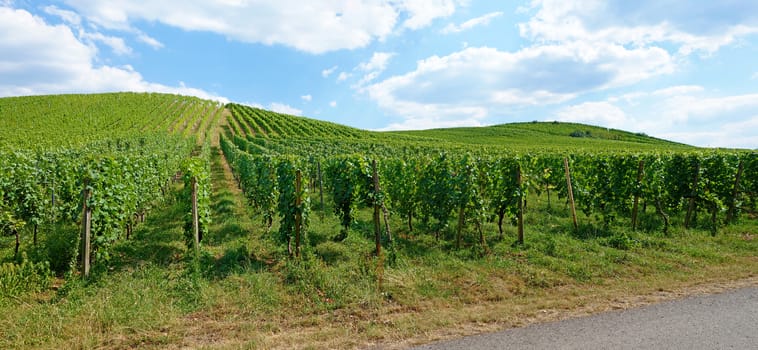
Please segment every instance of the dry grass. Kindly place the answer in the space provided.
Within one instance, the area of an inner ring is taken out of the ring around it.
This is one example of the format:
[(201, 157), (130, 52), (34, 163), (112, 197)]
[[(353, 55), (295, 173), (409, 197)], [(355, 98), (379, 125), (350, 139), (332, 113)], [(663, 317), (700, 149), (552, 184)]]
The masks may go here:
[(758, 259), (752, 258), (731, 266), (704, 269), (695, 275), (651, 276), (641, 279), (613, 279), (590, 285), (566, 285), (544, 290), (528, 289), (522, 294), (494, 302), (463, 303), (449, 302), (422, 303), (413, 307), (404, 307), (391, 303), (369, 310), (341, 310), (297, 317), (286, 315), (270, 320), (229, 316), (235, 314), (237, 310), (218, 307), (199, 312), (175, 325), (171, 332), (180, 334), (181, 341), (170, 348), (207, 348), (230, 349), (242, 348), (289, 349), (341, 349), (356, 348), (401, 349), (421, 344), (538, 323), (555, 321), (614, 310), (633, 308), (693, 295), (719, 293), (733, 289), (758, 285)]

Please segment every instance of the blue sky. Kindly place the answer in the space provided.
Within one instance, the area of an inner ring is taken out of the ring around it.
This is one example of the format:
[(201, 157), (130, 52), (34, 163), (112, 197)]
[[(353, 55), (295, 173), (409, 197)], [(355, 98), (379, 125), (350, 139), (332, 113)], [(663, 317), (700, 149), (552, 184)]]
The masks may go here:
[(373, 130), (418, 129), (440, 127), (489, 125), (519, 121), (552, 120), (580, 122), (627, 130), (701, 146), (758, 148), (758, 2), (753, 0), (695, 1), (655, 0), (544, 0), (522, 1), (459, 0), (217, 0), (109, 1), (87, 0), (38, 1), (0, 0), (0, 96), (113, 91), (154, 91), (187, 94), (223, 101), (233, 101)]

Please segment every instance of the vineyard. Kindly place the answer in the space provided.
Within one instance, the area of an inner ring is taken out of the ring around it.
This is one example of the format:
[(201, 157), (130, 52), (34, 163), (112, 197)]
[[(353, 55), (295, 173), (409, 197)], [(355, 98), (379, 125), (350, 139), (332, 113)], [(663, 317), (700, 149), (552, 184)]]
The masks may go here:
[[(85, 347), (197, 346), (162, 333), (165, 328), (184, 327), (189, 315), (208, 313), (217, 322), (238, 314), (256, 327), (277, 333), (300, 322), (325, 322), (326, 328), (360, 323), (340, 342), (314, 342), (320, 347), (362, 346), (385, 338), (370, 333), (376, 327), (392, 332), (404, 326), (403, 339), (422, 331), (441, 329), (447, 325), (394, 319), (378, 325), (374, 322), (396, 312), (431, 313), (433, 309), (530, 299), (539, 290), (620, 283), (672, 274), (685, 281), (695, 273), (712, 278), (730, 270), (734, 277), (752, 276), (758, 252), (754, 239), (758, 222), (758, 151), (703, 149), (631, 133), (578, 124), (550, 122), (517, 123), (488, 127), (396, 132), (375, 132), (233, 104), (224, 105), (191, 97), (161, 94), (116, 93), (108, 94), (0, 98), (0, 311), (0, 347), (53, 347), (67, 344)], [(57, 337), (68, 318), (95, 317), (87, 338)], [(100, 303), (101, 310), (117, 310), (127, 316), (81, 314), (87, 310), (84, 299)], [(290, 347), (256, 337), (254, 347)], [(109, 343), (108, 334), (115, 329), (124, 333), (124, 342)], [(93, 296), (111, 291), (119, 306)], [(22, 325), (40, 321), (50, 327), (32, 330)], [(41, 319), (52, 312), (58, 316), (55, 327)], [(449, 322), (480, 322), (460, 315)], [(312, 321), (326, 311), (336, 319)], [(280, 314), (287, 322), (263, 321)], [(168, 324), (158, 313), (175, 317)]]
[[(483, 227), (487, 222), (497, 220), (499, 241), (504, 237), (504, 221), (522, 221), (529, 194), (546, 195), (548, 207), (562, 201), (571, 206), (575, 230), (579, 229), (575, 212), (577, 208), (584, 213), (590, 226), (605, 230), (616, 221), (627, 221), (632, 230), (637, 230), (639, 215), (651, 215), (658, 224), (646, 228), (668, 233), (673, 216), (684, 216), (683, 227), (698, 226), (707, 227), (714, 236), (720, 227), (737, 219), (744, 210), (755, 213), (758, 190), (758, 153), (738, 151), (688, 150), (660, 152), (642, 151), (621, 140), (626, 150), (589, 150), (582, 144), (563, 154), (550, 149), (527, 151), (501, 144), (484, 147), (475, 143), (441, 143), (436, 139), (390, 137), (380, 134), (366, 134), (361, 138), (350, 132), (329, 133), (312, 122), (302, 118), (282, 116), (262, 110), (231, 104), (234, 123), (231, 132), (221, 138), (221, 147), (252, 207), (263, 215), (269, 227), (275, 214), (287, 222), (280, 230), (284, 243), (291, 244), (293, 230), (306, 231), (306, 220), (293, 229), (292, 215), (309, 212), (306, 203), (314, 203), (313, 197), (305, 194), (318, 192), (319, 208), (324, 209), (323, 197), (325, 190), (342, 225), (339, 239), (344, 240), (354, 220), (354, 211), (361, 207), (371, 207), (384, 212), (385, 234), (380, 238), (380, 217), (375, 215), (377, 255), (380, 241), (392, 241), (386, 212), (401, 216), (407, 224), (406, 232), (413, 232), (414, 219), (419, 220), (424, 229), (421, 233), (433, 234), (438, 241), (443, 231), (455, 222), (455, 245), (460, 249), (463, 232), (467, 226), (474, 226), (482, 250), (488, 250)], [(305, 179), (309, 186), (295, 187), (293, 182), (295, 172)], [(446, 131), (448, 139), (462, 131), (461, 140), (471, 130)], [(523, 243), (523, 226), (519, 223), (518, 242)], [(444, 131), (432, 131), (430, 135), (438, 135)], [(492, 140), (485, 137), (483, 143), (490, 144)]]
[[(202, 182), (206, 200), (210, 189), (208, 182), (210, 139), (223, 107), (215, 103), (187, 97), (151, 94), (106, 94), (90, 96), (84, 95), (26, 97), (0, 99), (4, 127), (0, 129), (0, 143), (4, 145), (0, 155), (0, 232), (15, 239), (13, 257), (18, 260), (22, 236), (31, 236), (32, 245), (37, 247), (39, 231), (53, 234), (76, 228), (87, 232), (87, 242), (80, 241), (85, 237), (67, 237), (68, 242), (42, 253), (40, 259), (58, 273), (68, 272), (85, 255), (104, 262), (109, 260), (110, 247), (120, 239), (129, 239), (134, 227), (144, 220), (146, 214), (170, 189), (170, 180), (181, 171)], [(210, 214), (206, 204), (200, 220), (206, 223)], [(89, 264), (83, 270), (88, 276)]]

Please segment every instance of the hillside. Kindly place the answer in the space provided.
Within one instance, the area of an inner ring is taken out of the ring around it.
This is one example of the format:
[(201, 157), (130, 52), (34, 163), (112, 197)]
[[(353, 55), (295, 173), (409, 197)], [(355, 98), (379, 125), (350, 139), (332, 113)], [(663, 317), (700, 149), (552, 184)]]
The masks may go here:
[(689, 291), (694, 285), (756, 280), (757, 261), (758, 152), (702, 149), (615, 130), (565, 123), (518, 123), (486, 127), (397, 132), (376, 132), (234, 104), (223, 105), (190, 97), (160, 94), (117, 93), (113, 94), (19, 97), (0, 100), (0, 349), (72, 348), (125, 349), (236, 348), (291, 349), (400, 348), (433, 340), (635, 305), (628, 302), (667, 291)]
[(0, 98), (0, 146), (24, 148), (59, 148), (69, 146), (80, 146), (103, 140), (128, 137), (138, 135), (173, 134), (196, 138), (199, 141), (205, 139), (207, 130), (214, 130), (223, 109), (221, 104), (192, 97), (153, 93), (107, 93), (103, 94), (82, 94), (12, 97)]
[(650, 137), (646, 135), (576, 123), (552, 122), (521, 122), (482, 127), (470, 127), (390, 132), (391, 134), (408, 135), (479, 145), (494, 145), (525, 149), (532, 147), (556, 149), (603, 149), (636, 150), (662, 150), (666, 149), (677, 150), (691, 149), (694, 147), (674, 142)]
[[(217, 122), (223, 108), (216, 103), (191, 97), (151, 93), (110, 93), (104, 94), (37, 96), (0, 98), (0, 144), (28, 147), (46, 147), (91, 142), (101, 139), (144, 133), (166, 132), (187, 136), (196, 135), (198, 140), (204, 139), (206, 130)], [(470, 127), (408, 131), (374, 132), (310, 118), (293, 116), (230, 103), (226, 107), (230, 112), (223, 124), (227, 134), (235, 134), (245, 137), (275, 138), (356, 140), (386, 144), (414, 143), (421, 145), (438, 146), (442, 143), (462, 147), (466, 145), (513, 150), (616, 150), (637, 151), (694, 149), (686, 145), (623, 131), (581, 124), (548, 122), (513, 123), (484, 127)]]
[(379, 132), (363, 130), (337, 124), (232, 104), (228, 106), (234, 113), (230, 120), (229, 133), (249, 137), (258, 138), (281, 137), (293, 139), (357, 139), (369, 143), (400, 145), (409, 143), (431, 147), (438, 147), (443, 144), (456, 148), (479, 147), (516, 151), (544, 150), (578, 151), (587, 150), (654, 151), (673, 150), (691, 150), (696, 149), (691, 146), (624, 131), (574, 123), (543, 122), (513, 123), (484, 127), (470, 127), (406, 131)]

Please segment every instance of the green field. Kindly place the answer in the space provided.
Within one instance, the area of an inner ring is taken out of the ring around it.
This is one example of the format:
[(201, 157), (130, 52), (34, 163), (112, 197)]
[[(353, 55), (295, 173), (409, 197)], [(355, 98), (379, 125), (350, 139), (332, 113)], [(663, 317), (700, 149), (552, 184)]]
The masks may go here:
[[(360, 348), (375, 345), (394, 348), (460, 335), (609, 309), (620, 302), (664, 292), (683, 293), (698, 285), (742, 281), (754, 285), (758, 269), (758, 155), (755, 151), (704, 149), (632, 133), (579, 124), (546, 122), (515, 123), (486, 127), (394, 132), (375, 132), (233, 104), (225, 105), (189, 97), (159, 94), (117, 93), (113, 94), (0, 98), (0, 348)], [(84, 204), (92, 212), (92, 269), (87, 277), (81, 264)], [(195, 245), (191, 187), (197, 183), (199, 245)], [(564, 162), (569, 164), (572, 190), (568, 190)], [(568, 193), (575, 199), (575, 225)]]

